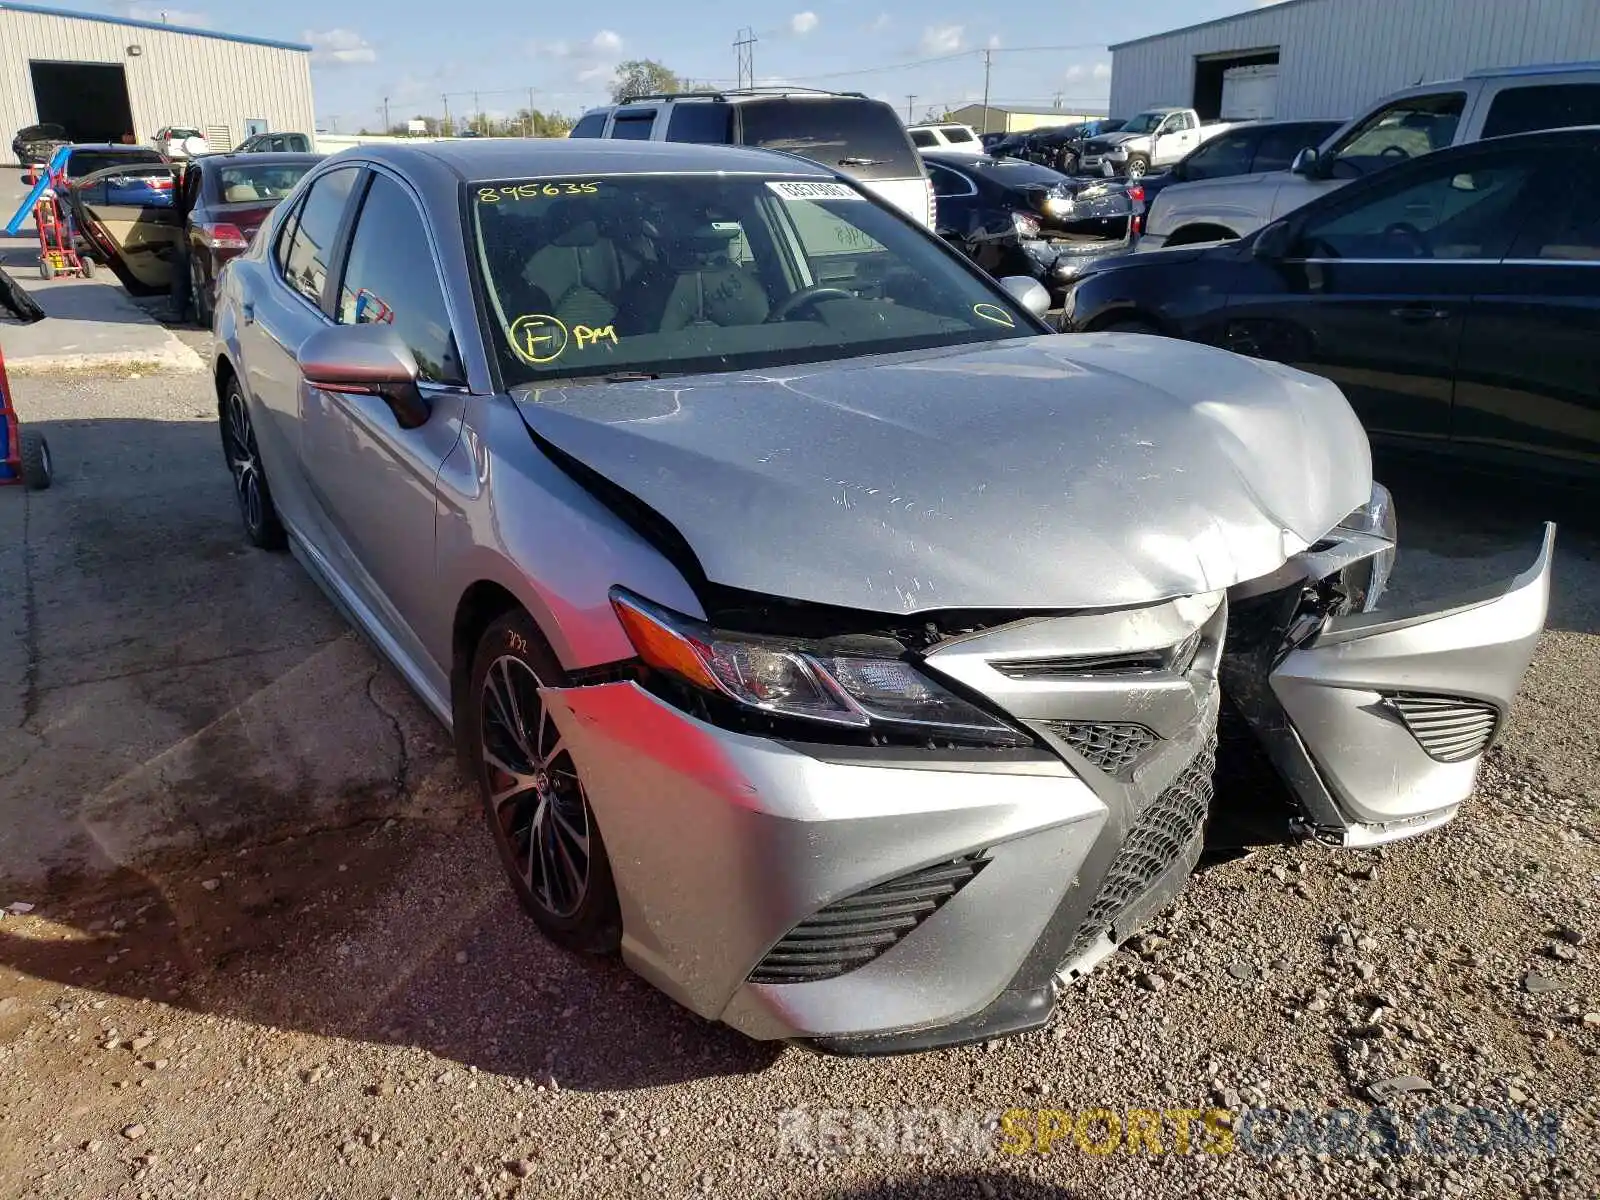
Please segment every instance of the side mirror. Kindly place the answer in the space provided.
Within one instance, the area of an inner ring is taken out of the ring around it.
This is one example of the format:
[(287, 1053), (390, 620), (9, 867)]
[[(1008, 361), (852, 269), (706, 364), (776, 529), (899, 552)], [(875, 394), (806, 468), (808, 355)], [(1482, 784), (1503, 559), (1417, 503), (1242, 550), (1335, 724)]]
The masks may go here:
[(1291, 164), (1290, 170), (1293, 174), (1304, 177), (1311, 177), (1315, 174), (1319, 161), (1319, 151), (1314, 147), (1306, 147), (1297, 153)]
[(1251, 247), (1252, 256), (1257, 259), (1273, 261), (1287, 258), (1295, 238), (1288, 221), (1280, 221), (1262, 228)]
[(401, 429), (415, 429), (427, 421), (431, 410), (418, 385), (418, 369), (414, 354), (391, 325), (381, 324), (329, 326), (306, 339), (297, 356), (299, 368), (306, 381), (319, 389), (338, 393), (376, 396), (384, 400)]
[(1041, 319), (1046, 318), (1050, 305), (1049, 291), (1036, 280), (1028, 276), (1006, 276), (999, 281), (1002, 288), (1011, 298), (1033, 315)]

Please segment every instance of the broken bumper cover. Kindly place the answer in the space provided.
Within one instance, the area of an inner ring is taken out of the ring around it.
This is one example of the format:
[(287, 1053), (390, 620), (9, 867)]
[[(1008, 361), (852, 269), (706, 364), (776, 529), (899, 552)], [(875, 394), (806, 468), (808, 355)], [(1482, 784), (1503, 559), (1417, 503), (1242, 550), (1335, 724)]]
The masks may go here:
[[(762, 1040), (803, 1039), (837, 1050), (834, 1041), (892, 1035), (890, 1045), (863, 1045), (863, 1052), (926, 1048), (1041, 1025), (1054, 999), (1047, 985), (1005, 996), (1103, 833), (1108, 807), (1060, 759), (1038, 750), (942, 759), (925, 751), (802, 747), (714, 727), (676, 709), (629, 681), (542, 693), (574, 754), (607, 845), (623, 913), (623, 958), (634, 970), (695, 1012)], [(835, 973), (824, 959), (849, 956), (856, 947), (873, 956)], [(886, 928), (899, 934), (885, 949), (878, 937)], [(908, 929), (896, 922), (907, 910), (918, 918)]]
[(1483, 755), (1500, 732), (1545, 624), (1556, 527), (1547, 524), (1534, 564), (1509, 582), (1434, 606), (1331, 617), (1285, 654), (1268, 647), (1273, 663), (1263, 672), (1262, 646), (1248, 641), (1224, 660), (1224, 684), (1298, 802), (1313, 833), (1351, 847), (1375, 845), (1424, 832), (1450, 821), (1473, 789)]

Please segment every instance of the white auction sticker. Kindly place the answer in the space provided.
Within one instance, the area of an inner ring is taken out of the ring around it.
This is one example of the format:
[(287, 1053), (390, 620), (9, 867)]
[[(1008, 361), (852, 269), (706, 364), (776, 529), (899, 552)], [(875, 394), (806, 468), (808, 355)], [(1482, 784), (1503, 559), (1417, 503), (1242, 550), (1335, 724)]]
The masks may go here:
[(865, 198), (845, 184), (829, 181), (804, 182), (792, 181), (768, 181), (767, 186), (781, 197), (792, 200), (860, 200)]

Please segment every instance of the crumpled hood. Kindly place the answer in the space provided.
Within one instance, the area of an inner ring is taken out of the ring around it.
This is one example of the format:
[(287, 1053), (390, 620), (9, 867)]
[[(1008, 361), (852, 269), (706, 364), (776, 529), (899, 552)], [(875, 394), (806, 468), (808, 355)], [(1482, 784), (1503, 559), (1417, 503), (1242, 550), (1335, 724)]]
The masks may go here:
[(1148, 137), (1148, 134), (1123, 131), (1118, 131), (1098, 135), (1090, 141), (1106, 146), (1118, 146), (1135, 139)]
[(1115, 334), (1039, 337), (750, 373), (521, 391), (516, 402), (533, 432), (652, 507), (682, 533), (711, 582), (806, 601), (894, 613), (956, 608), (1092, 608), (1135, 605), (1223, 588), (1271, 572), (1368, 499), (1372, 469), (1366, 436), (1337, 387), (1311, 375), (1191, 343)]

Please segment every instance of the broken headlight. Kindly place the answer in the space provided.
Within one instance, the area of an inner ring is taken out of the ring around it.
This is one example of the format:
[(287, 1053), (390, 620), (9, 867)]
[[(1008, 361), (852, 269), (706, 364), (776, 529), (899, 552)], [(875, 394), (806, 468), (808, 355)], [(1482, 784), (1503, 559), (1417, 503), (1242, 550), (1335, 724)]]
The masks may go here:
[(610, 593), (613, 609), (643, 663), (699, 695), (712, 711), (729, 704), (746, 713), (833, 726), (882, 736), (885, 740), (948, 741), (1017, 748), (1033, 744), (1029, 736), (952, 692), (919, 670), (890, 639), (870, 639), (882, 646), (874, 652), (832, 647), (826, 642), (809, 642), (721, 631), (616, 588)]
[(1373, 612), (1386, 587), (1396, 559), (1397, 519), (1393, 499), (1389, 491), (1381, 484), (1373, 482), (1368, 502), (1351, 513), (1339, 523), (1337, 530), (1382, 538), (1389, 546), (1344, 570), (1342, 580), (1355, 612)]

